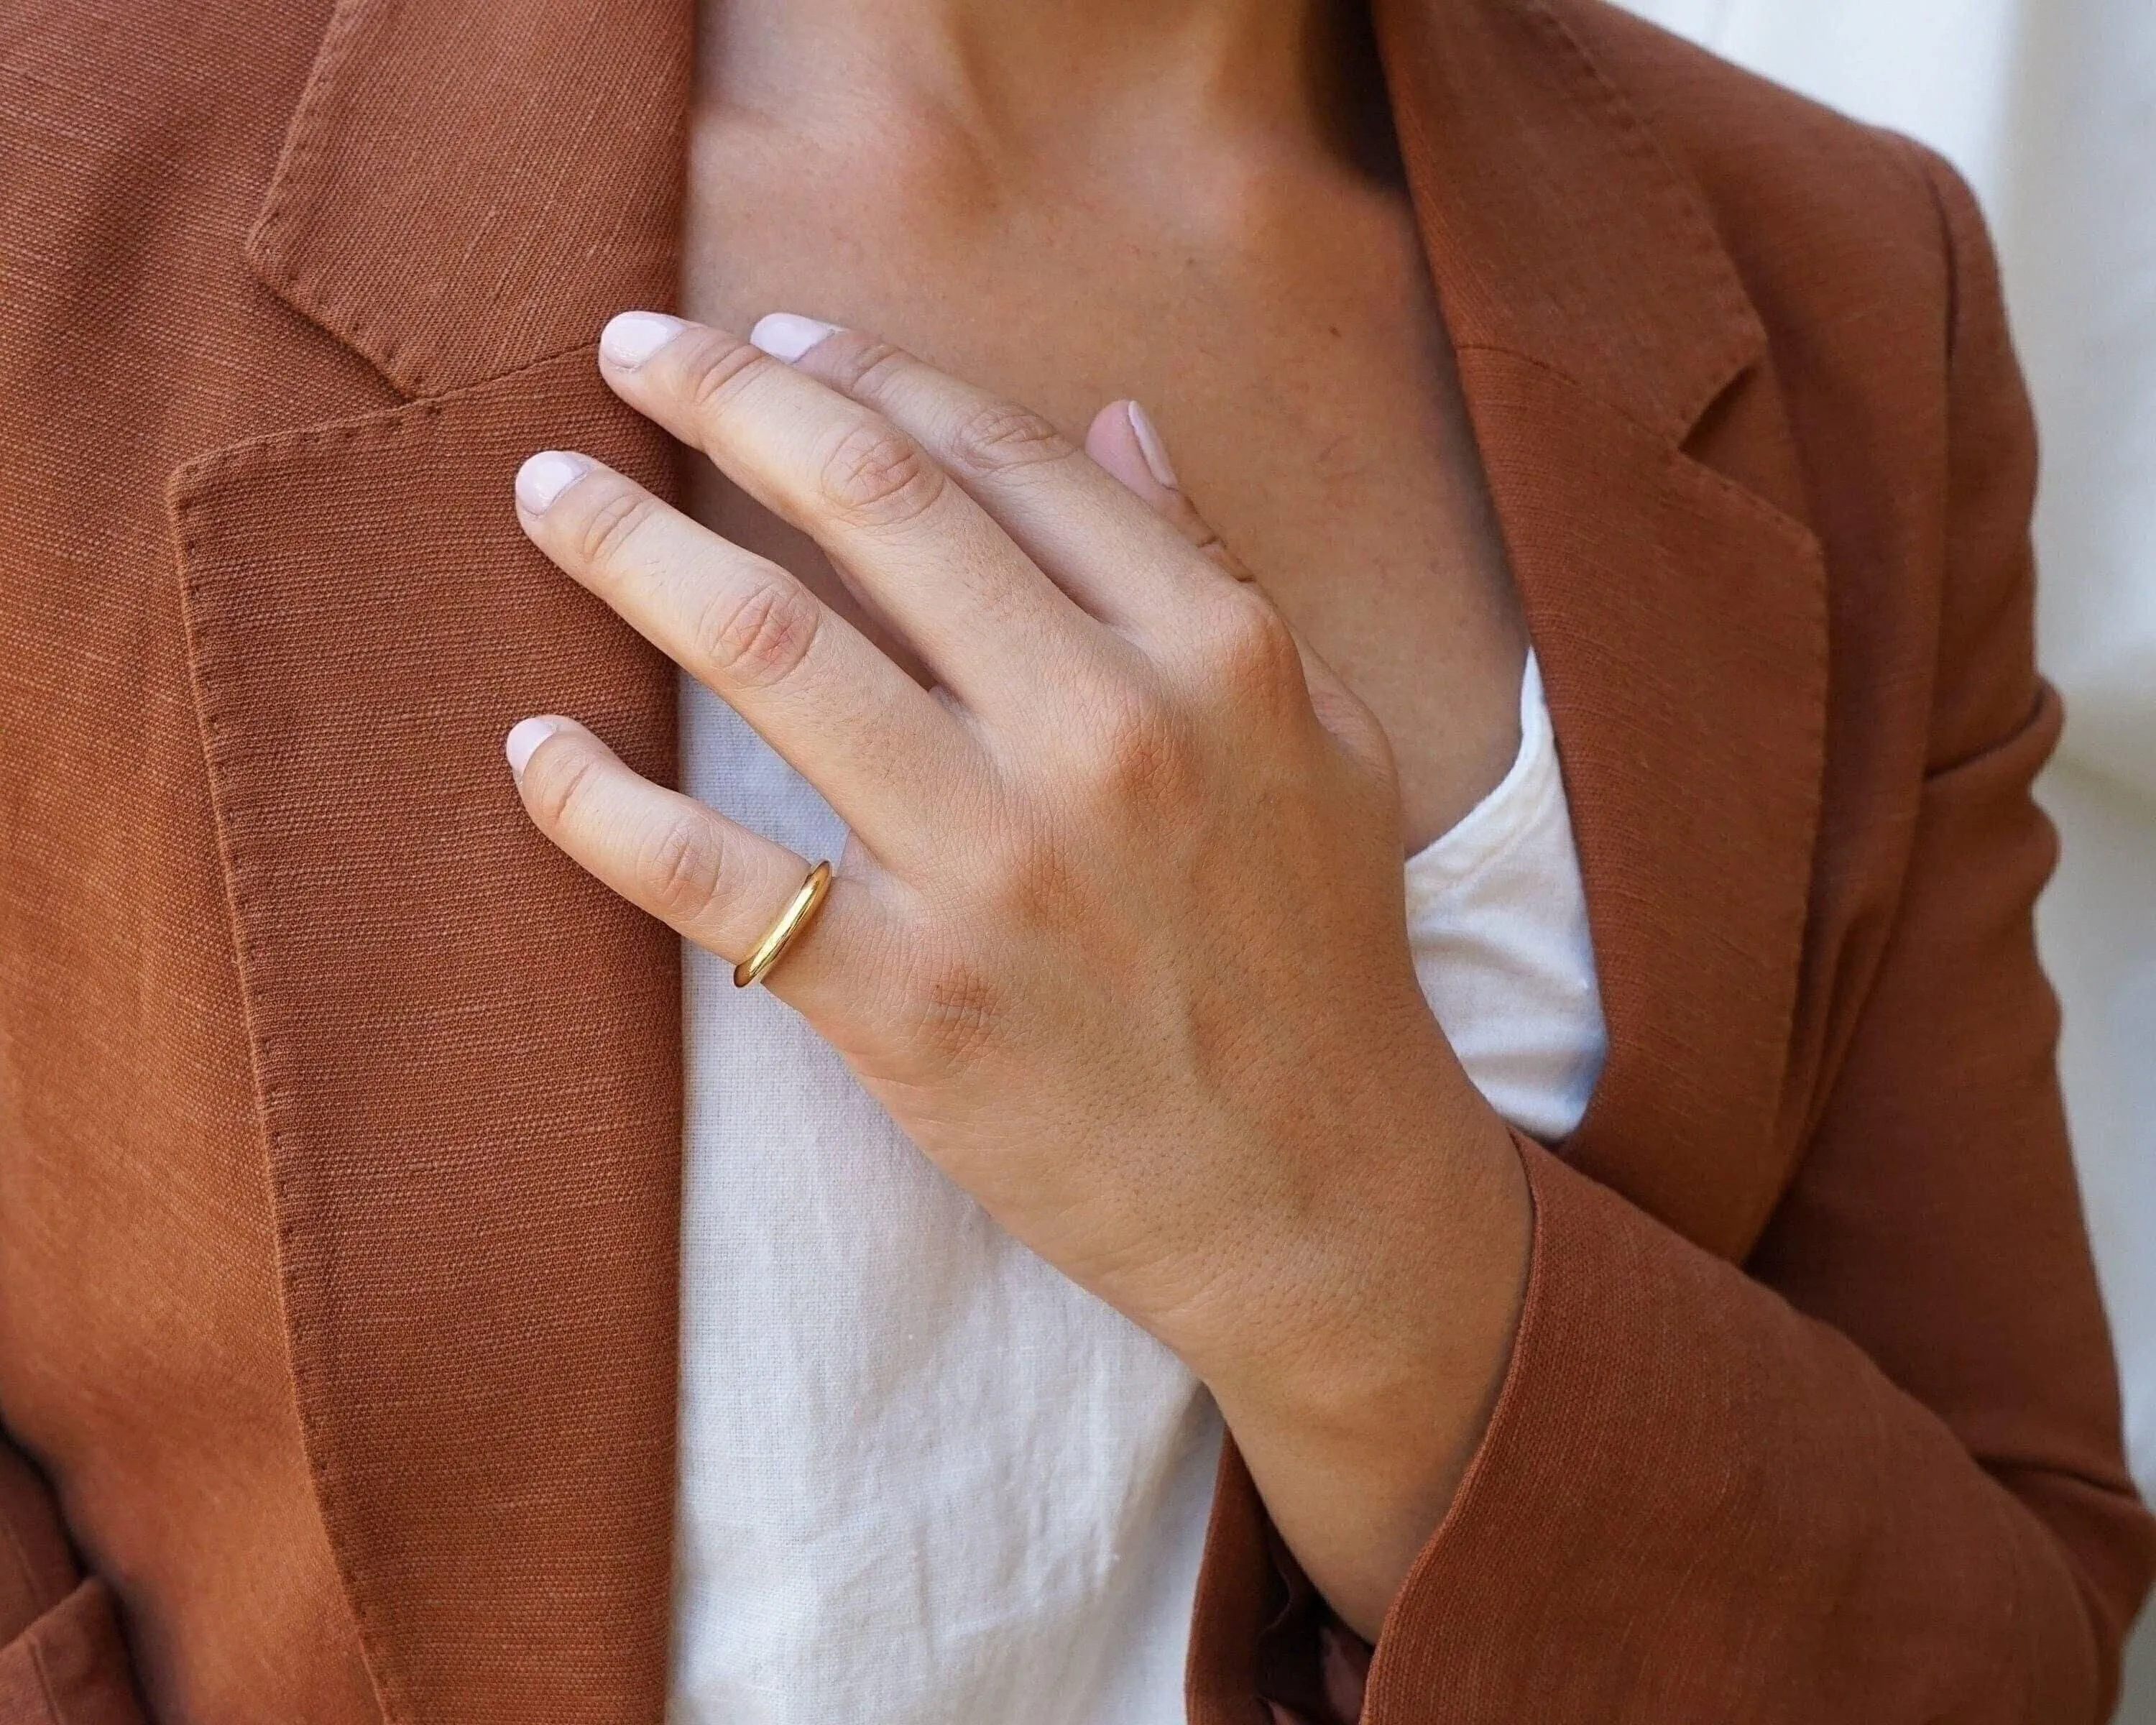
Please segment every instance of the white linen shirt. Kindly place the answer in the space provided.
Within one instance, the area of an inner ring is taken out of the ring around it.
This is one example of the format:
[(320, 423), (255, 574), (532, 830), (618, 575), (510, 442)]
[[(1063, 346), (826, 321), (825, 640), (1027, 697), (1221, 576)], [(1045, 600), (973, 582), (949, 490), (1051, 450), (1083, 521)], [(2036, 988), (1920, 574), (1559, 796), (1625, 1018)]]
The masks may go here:
[[(807, 1024), (763, 989), (735, 990), (726, 963), (692, 947), (684, 958), (686, 1107), (678, 1507), (670, 1722), (687, 1725), (1181, 1725), (1186, 1642), (1222, 1430), (1206, 1391), (1168, 1349), (1009, 1238), (915, 1148)], [(1530, 657), (1522, 689), (1522, 751), (1506, 778), (1462, 822), (1406, 863), (1409, 926), (1418, 978), (1469, 1074), (1502, 1113), (1535, 1137), (1556, 1139), (1576, 1125), (1601, 1065), (1605, 1036), (1568, 814), (1537, 669)], [(812, 857), (839, 855), (844, 830), (820, 798), (715, 696), (683, 682), (684, 787), (698, 799)]]

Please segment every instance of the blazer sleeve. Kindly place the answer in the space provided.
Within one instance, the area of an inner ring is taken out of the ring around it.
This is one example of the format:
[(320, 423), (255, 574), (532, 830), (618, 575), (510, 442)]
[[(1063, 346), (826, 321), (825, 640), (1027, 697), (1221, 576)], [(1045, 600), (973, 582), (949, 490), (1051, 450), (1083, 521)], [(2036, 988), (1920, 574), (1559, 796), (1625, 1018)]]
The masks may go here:
[(2035, 954), (2031, 912), (2056, 849), (2030, 788), (2060, 729), (2059, 703), (2035, 672), (2030, 527), (2035, 434), (2006, 332), (1996, 266), (1973, 198), (1948, 167), (1925, 155), (1955, 265), (1948, 476), (1949, 529), (1928, 765), (1892, 927), (1865, 996), (1838, 1016), (1839, 1050), (1793, 1180), (1748, 1264), (1717, 1259), (1524, 1139), (1537, 1221), (1522, 1324), (1493, 1420), (1454, 1505), (1395, 1600), (1366, 1676), (1364, 1725), (1869, 1721), (1869, 1724), (2097, 1725), (2113, 1705), (2120, 1645), (2156, 1565), (2151, 1526), (2123, 1461), (2115, 1367), (2089, 1252), (2054, 1067), (2057, 1009)]
[(21, 1453), (0, 1437), (0, 1725), (141, 1725), (144, 1718), (110, 1594), (101, 1582), (84, 1576), (71, 1552), (49, 1490)]

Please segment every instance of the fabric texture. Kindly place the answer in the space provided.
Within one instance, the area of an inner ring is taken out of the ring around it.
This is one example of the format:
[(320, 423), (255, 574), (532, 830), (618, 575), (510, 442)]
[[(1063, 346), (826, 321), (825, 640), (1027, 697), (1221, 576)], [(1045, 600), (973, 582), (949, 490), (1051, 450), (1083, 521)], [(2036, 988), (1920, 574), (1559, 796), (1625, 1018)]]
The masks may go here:
[[(799, 1725), (852, 1718), (898, 1725), (1169, 1725), (1182, 1719), (1184, 1656), (1223, 1432), (1204, 1387), (1163, 1346), (1011, 1240), (918, 1153), (807, 1023), (763, 989), (737, 990), (728, 963), (684, 947), (685, 1126), (680, 1447), (670, 1718), (679, 1725)], [(1605, 1047), (1584, 897), (1539, 669), (1530, 654), (1520, 691), (1521, 749), (1507, 775), (1461, 821), (1405, 862), (1408, 935), (1424, 989), (1471, 1078), (1516, 1126), (1554, 1140), (1582, 1116)], [(683, 680), (682, 788), (807, 857), (836, 857), (846, 835), (824, 799), (708, 690)]]
[[(2038, 907), (2039, 946), (2063, 1006), (2060, 1070), (2097, 1259), (2119, 1352), (2129, 1455), (2144, 1492), (2156, 1479), (2156, 1078), (2148, 1055), (2156, 1046), (2156, 8), (2139, 0), (1630, 0), (1631, 8), (1858, 118), (1908, 132), (1941, 151), (1970, 179), (1994, 226), (2016, 337), (2042, 429), (2043, 475), (2036, 513), (2039, 664), (2063, 695), (2068, 717), (2057, 756), (2036, 787), (2040, 802), (2061, 830), (2061, 863)], [(2128, 1665), (2123, 1721), (2156, 1725), (2156, 1618), (2144, 1614)]]
[[(506, 501), (521, 456), (572, 440), (670, 490), (667, 450), (595, 377), (591, 335), (611, 311), (672, 295), (692, 21), (686, 2), (0, 0), (0, 1419), (33, 1487), (4, 1498), (11, 1538), (68, 1555), (12, 1587), (2, 1669), (22, 1695), (23, 1643), (161, 1722), (644, 1725), (664, 1710), (675, 1450), (682, 1034), (678, 949), (531, 832), (497, 758), (514, 717), (568, 705), (653, 773), (675, 758), (673, 670), (524, 542)], [(1418, 218), (1548, 697), (1576, 838), (1609, 1044), (1584, 1119), (1558, 1147), (1521, 1146), (1538, 1206), (1524, 1323), (1486, 1443), (1394, 1609), (1368, 1670), (1369, 1725), (1844, 1718), (2066, 1725), (2102, 1718), (2156, 1544), (2120, 1455), (2118, 1396), (2052, 1070), (2056, 1016), (2029, 933), (2053, 845), (2027, 792), (2060, 722), (2031, 660), (2033, 435), (1988, 239), (1965, 186), (1933, 156), (1805, 103), (1593, 0), (1380, 0), (1378, 26)], [(1255, 1725), (1316, 1664), (1233, 1444), (1224, 1445), (1192, 1625), (1187, 1697), (1194, 1725)], [(121, 1638), (64, 1609), (80, 1573), (114, 1602)]]

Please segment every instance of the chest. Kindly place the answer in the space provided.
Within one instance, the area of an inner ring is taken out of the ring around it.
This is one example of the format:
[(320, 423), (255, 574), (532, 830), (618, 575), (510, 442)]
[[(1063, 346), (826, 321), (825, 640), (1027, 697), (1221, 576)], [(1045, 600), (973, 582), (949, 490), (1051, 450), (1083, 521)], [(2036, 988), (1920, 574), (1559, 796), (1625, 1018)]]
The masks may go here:
[[(1169, 231), (1107, 198), (963, 197), (928, 175), (861, 177), (707, 126), (693, 146), (681, 297), (688, 315), (739, 330), (772, 309), (795, 310), (886, 336), (942, 367), (1042, 411), (1075, 438), (1104, 403), (1125, 395), (1143, 402), (1163, 431), (1183, 486), (1298, 626), (1378, 713), (1400, 758), (1404, 843), (1416, 849), (1455, 819), (1502, 777), (1517, 746), (1517, 696), (1525, 636), (1484, 491), (1440, 316), (1404, 196), (1365, 182), (1269, 185), (1210, 232)], [(782, 562), (872, 630), (813, 544), (706, 473), (690, 485), (691, 507), (719, 531)], [(901, 660), (905, 644), (878, 636)]]

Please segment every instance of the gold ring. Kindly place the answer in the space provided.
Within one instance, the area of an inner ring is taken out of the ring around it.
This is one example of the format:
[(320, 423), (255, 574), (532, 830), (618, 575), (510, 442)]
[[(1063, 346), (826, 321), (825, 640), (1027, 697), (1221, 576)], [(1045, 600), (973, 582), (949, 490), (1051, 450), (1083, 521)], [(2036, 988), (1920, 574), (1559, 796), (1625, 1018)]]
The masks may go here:
[(746, 988), (765, 978), (814, 917), (827, 894), (832, 878), (832, 869), (828, 860), (817, 863), (759, 942), (734, 968), (733, 981), (737, 988)]

